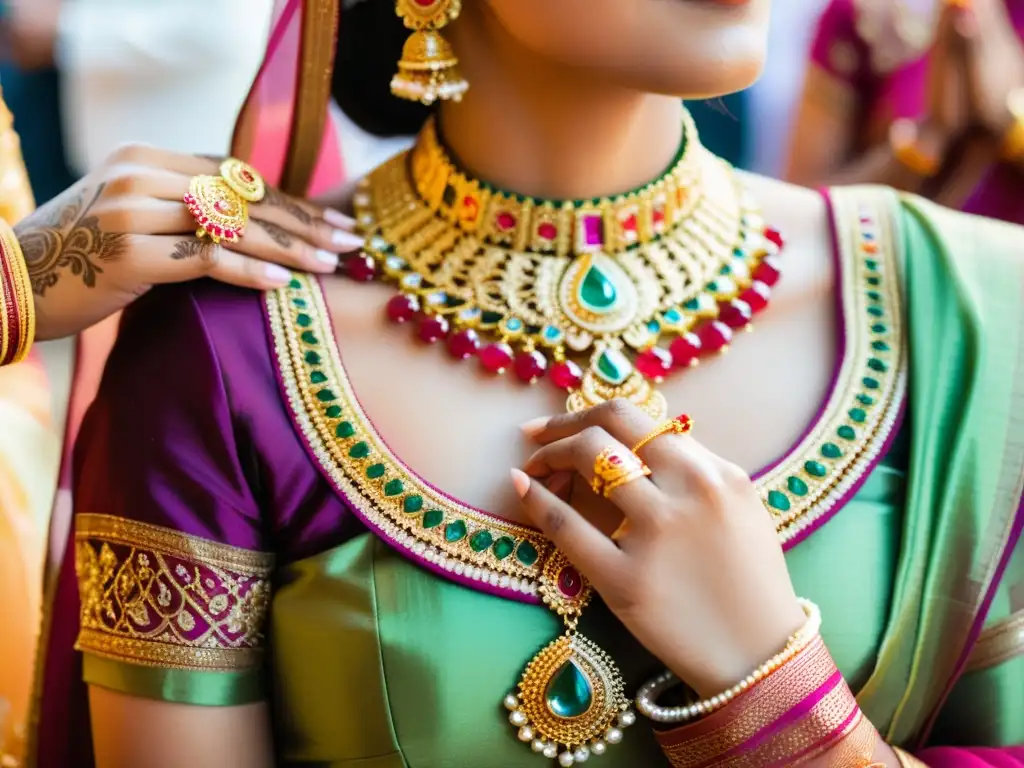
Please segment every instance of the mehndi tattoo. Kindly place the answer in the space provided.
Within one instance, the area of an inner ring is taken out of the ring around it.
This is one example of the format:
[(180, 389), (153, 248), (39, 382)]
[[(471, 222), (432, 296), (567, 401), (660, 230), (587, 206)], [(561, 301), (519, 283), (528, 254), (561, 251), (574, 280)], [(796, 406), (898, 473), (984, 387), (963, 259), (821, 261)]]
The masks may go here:
[(275, 223), (254, 218), (249, 221), (265, 231), (275, 243), (283, 248), (288, 248), (292, 246), (294, 239), (293, 235), (283, 227)]
[(170, 256), (174, 260), (183, 260), (196, 257), (202, 257), (209, 244), (192, 237), (191, 239), (180, 241), (176, 244)]
[(303, 224), (308, 225), (312, 223), (313, 218), (310, 212), (291, 198), (278, 190), (268, 187), (262, 204), (267, 206), (279, 208), (285, 211), (294, 217)]
[(62, 272), (69, 269), (72, 275), (80, 276), (86, 287), (93, 288), (96, 284), (97, 274), (102, 274), (103, 270), (98, 263), (110, 263), (120, 258), (127, 249), (127, 233), (102, 231), (97, 215), (89, 215), (91, 208), (102, 193), (106, 184), (100, 184), (88, 204), (83, 205), (85, 194), (80, 192), (68, 205), (59, 199), (37, 212), (38, 221), (31, 222), (34, 226), (31, 230), (17, 234), (28, 266), (33, 292), (41, 297), (59, 282)]

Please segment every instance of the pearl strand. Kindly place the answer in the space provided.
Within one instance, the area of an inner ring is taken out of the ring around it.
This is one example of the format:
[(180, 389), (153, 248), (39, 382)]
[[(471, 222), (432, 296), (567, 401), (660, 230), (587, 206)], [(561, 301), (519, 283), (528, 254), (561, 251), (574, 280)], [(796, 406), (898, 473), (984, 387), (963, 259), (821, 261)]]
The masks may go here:
[(797, 599), (806, 616), (806, 621), (788, 640), (783, 650), (758, 667), (741, 681), (727, 690), (710, 698), (681, 707), (659, 707), (656, 702), (659, 696), (681, 681), (671, 672), (666, 672), (643, 685), (638, 691), (635, 703), (638, 711), (651, 720), (664, 723), (679, 723), (710, 714), (722, 708), (739, 695), (755, 685), (789, 661), (804, 649), (819, 633), (821, 625), (821, 614), (819, 608), (810, 601), (801, 598)]

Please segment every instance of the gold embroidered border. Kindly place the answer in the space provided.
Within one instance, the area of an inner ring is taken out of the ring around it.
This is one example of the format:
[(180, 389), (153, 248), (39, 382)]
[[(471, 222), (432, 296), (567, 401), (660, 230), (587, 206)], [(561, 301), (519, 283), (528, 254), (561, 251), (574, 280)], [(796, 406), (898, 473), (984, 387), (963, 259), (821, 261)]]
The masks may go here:
[(976, 672), (991, 668), (1024, 654), (1024, 609), (986, 629), (981, 633), (970, 655), (966, 669), (966, 673)]
[(262, 654), (263, 628), (269, 605), (272, 556), (213, 542), (162, 527), (108, 516), (85, 514), (76, 519), (76, 564), (81, 602), (80, 632), (76, 649), (116, 660), (151, 667), (223, 671), (246, 669), (258, 664)]

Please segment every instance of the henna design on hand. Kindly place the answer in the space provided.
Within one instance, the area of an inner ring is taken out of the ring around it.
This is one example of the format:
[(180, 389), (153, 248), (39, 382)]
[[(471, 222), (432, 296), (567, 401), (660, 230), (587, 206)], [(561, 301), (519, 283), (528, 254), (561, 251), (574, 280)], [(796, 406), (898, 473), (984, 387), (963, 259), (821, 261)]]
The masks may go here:
[(34, 294), (42, 297), (48, 289), (57, 285), (64, 270), (80, 277), (87, 288), (95, 287), (98, 274), (104, 273), (100, 263), (110, 263), (118, 260), (128, 248), (127, 233), (102, 231), (97, 216), (88, 213), (102, 192), (106, 184), (99, 184), (89, 203), (84, 205), (85, 195), (81, 192), (68, 203), (58, 198), (27, 219), (16, 231), (28, 268)]
[(276, 223), (253, 218), (251, 223), (256, 225), (263, 229), (277, 244), (283, 248), (290, 248), (294, 242), (294, 238), (292, 234)]
[(287, 212), (303, 224), (308, 225), (312, 223), (313, 218), (309, 211), (289, 197), (275, 188), (268, 187), (262, 204), (265, 205), (279, 208)]
[(196, 238), (180, 241), (176, 244), (170, 256), (174, 260), (182, 260), (197, 257), (203, 257), (208, 244)]

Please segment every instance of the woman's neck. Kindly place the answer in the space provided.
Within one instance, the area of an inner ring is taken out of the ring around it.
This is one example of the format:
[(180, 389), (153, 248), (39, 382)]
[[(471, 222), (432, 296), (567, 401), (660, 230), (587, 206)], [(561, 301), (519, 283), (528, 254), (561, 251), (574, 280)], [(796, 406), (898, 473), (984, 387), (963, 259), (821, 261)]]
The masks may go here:
[(470, 82), (470, 91), (461, 103), (445, 103), (440, 110), (440, 127), (446, 143), (465, 170), (504, 189), (533, 196), (553, 198), (589, 198), (621, 193), (643, 185), (663, 173), (677, 152), (683, 134), (679, 99), (615, 88), (589, 74), (544, 59), (523, 47), (505, 31), (483, 2), (464, 4), (463, 16), (449, 34), (460, 53), (463, 73)]

